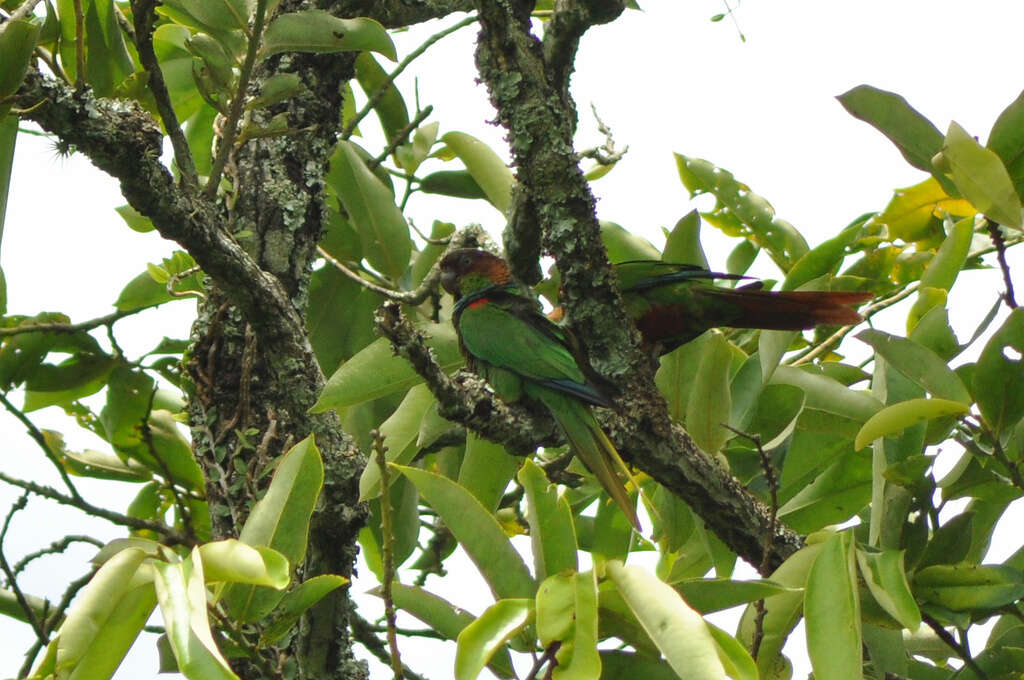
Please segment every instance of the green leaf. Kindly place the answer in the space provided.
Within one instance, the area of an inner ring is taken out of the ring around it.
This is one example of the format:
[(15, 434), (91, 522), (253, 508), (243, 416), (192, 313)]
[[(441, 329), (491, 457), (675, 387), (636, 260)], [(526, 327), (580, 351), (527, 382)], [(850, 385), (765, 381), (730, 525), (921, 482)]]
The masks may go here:
[(921, 615), (907, 581), (904, 565), (904, 550), (887, 549), (879, 552), (856, 551), (856, 557), (864, 580), (876, 602), (890, 615), (906, 628), (912, 631), (916, 630), (921, 622)]
[(968, 405), (972, 403), (971, 396), (958, 375), (948, 367), (947, 362), (927, 348), (911, 340), (895, 336), (873, 329), (867, 329), (855, 335), (858, 339), (868, 344), (893, 367), (923, 389), (934, 396)]
[(646, 680), (679, 680), (677, 676), (668, 665), (656, 657), (638, 653), (616, 650), (601, 649), (599, 653), (601, 658), (602, 668), (601, 680), (618, 680), (622, 678), (642, 678)]
[(518, 481), (523, 487), (527, 501), (527, 516), (537, 578), (542, 579), (566, 570), (576, 571), (578, 567), (577, 558), (577, 541), (572, 512), (567, 500), (560, 494), (557, 486), (550, 483), (544, 473), (531, 459), (527, 458), (518, 472)]
[(360, 235), (364, 254), (370, 265), (393, 280), (399, 279), (408, 268), (412, 249), (408, 226), (402, 213), (396, 205), (391, 190), (370, 171), (353, 145), (345, 141), (339, 141), (337, 149), (330, 159), (330, 169), (325, 179), (337, 193), (353, 225)]
[(972, 544), (975, 513), (968, 511), (954, 517), (937, 529), (925, 547), (925, 551), (916, 565), (918, 569), (937, 564), (955, 564), (961, 562), (967, 555)]
[(285, 588), (290, 581), (288, 560), (278, 551), (262, 546), (253, 547), (236, 539), (226, 539), (220, 541), (205, 543), (198, 548), (203, 561), (204, 575), (207, 582), (220, 582), (243, 583), (268, 586), (277, 589)]
[(808, 575), (804, 607), (806, 622), (807, 645), (815, 677), (824, 680), (862, 680), (862, 651), (860, 602), (858, 597), (853, 552), (853, 536), (849, 531), (832, 535), (824, 544)]
[[(0, 72), (0, 102), (17, 91), (25, 78), (42, 26), (26, 20), (16, 20), (4, 24), (4, 30), (0, 32), (0, 60), (5, 66)], [(0, 103), (0, 119), (4, 119), (11, 103)]]
[(910, 165), (929, 173), (933, 172), (931, 158), (942, 148), (942, 135), (938, 129), (907, 102), (902, 96), (866, 85), (860, 85), (837, 97), (845, 109), (855, 117), (875, 127), (893, 142)]
[(507, 453), (502, 445), (482, 439), (467, 431), (465, 452), (458, 476), (458, 483), (469, 491), (480, 501), (483, 506), (492, 512), (496, 511), (503, 494), (519, 465), (520, 459)]
[(1024, 192), (1024, 93), (1022, 93), (998, 116), (990, 132), (986, 146), (998, 155), (1008, 171), (1018, 196)]
[[(166, 282), (157, 282), (148, 269), (136, 277), (124, 287), (114, 305), (119, 311), (130, 311), (146, 308), (179, 299), (168, 292)], [(196, 267), (195, 262), (190, 255), (182, 251), (175, 251), (170, 258), (162, 260), (162, 269), (170, 275), (178, 275)], [(203, 291), (201, 275), (197, 272), (177, 281), (174, 286), (174, 292)]]
[(236, 680), (237, 676), (233, 672), (214, 641), (207, 613), (207, 595), (204, 579), (201, 559), (198, 548), (194, 548), (190, 559), (173, 563), (153, 562), (154, 585), (162, 613), (166, 634), (180, 671), (188, 678)]
[[(820, 529), (829, 524), (844, 522), (870, 503), (872, 487), (871, 457), (865, 452), (861, 454), (850, 453), (825, 460), (835, 460), (809, 484), (804, 483), (798, 486), (799, 490), (779, 510), (779, 517), (784, 519), (789, 526), (804, 533)], [(790, 491), (787, 484), (782, 493)]]
[(716, 680), (725, 678), (725, 670), (719, 658), (715, 640), (701, 616), (687, 605), (675, 590), (642, 568), (623, 565), (615, 559), (607, 563), (607, 575), (614, 583), (631, 611), (668, 662), (680, 677), (695, 680)]
[(331, 574), (322, 574), (311, 578), (301, 583), (299, 587), (287, 593), (275, 611), (272, 621), (264, 630), (260, 639), (261, 646), (272, 645), (279, 641), (288, 633), (303, 614), (326, 596), (338, 588), (349, 583), (349, 579), (339, 575)]
[(787, 274), (781, 287), (783, 291), (798, 289), (802, 285), (820, 277), (834, 275), (845, 255), (847, 247), (854, 242), (863, 227), (860, 223), (856, 223), (851, 227), (845, 229), (836, 237), (827, 240), (809, 251), (796, 262)]
[(503, 214), (507, 213), (511, 203), (512, 188), (516, 182), (511, 171), (496, 153), (488, 146), (475, 137), (463, 132), (448, 132), (440, 138), (463, 163), (470, 174), (483, 191), (489, 202)]
[(1013, 310), (1001, 327), (993, 334), (980, 355), (973, 378), (973, 393), (983, 417), (998, 435), (1008, 431), (1024, 416), (1024, 391), (1020, 387), (1024, 381), (1024, 309), (1019, 308)]
[(678, 221), (672, 231), (667, 235), (666, 244), (661, 257), (665, 262), (670, 262), (696, 265), (706, 269), (710, 268), (705, 254), (700, 243), (700, 215), (695, 209), (683, 217)]
[(55, 639), (56, 669), (62, 676), (76, 669), (85, 669), (85, 673), (76, 673), (75, 677), (108, 678), (112, 675), (132, 644), (156, 605), (156, 598), (152, 584), (141, 577), (140, 567), (147, 555), (143, 550), (128, 548), (117, 553), (104, 563), (77, 597)]
[(635, 260), (657, 260), (661, 258), (659, 251), (646, 239), (632, 233), (615, 223), (602, 220), (600, 224), (600, 237), (607, 251), (609, 262), (616, 263)]
[[(408, 126), (410, 121), (405, 102), (397, 87), (391, 81), (386, 85), (388, 75), (368, 52), (363, 52), (357, 56), (355, 63), (356, 77), (367, 98), (377, 101), (373, 107), (381, 123), (385, 136), (389, 143), (404, 143), (408, 137), (398, 140), (398, 134)], [(383, 86), (383, 93), (377, 93)], [(406, 169), (411, 172), (415, 169)]]
[[(373, 400), (397, 392), (406, 390), (423, 382), (421, 378), (404, 358), (395, 355), (388, 340), (380, 337), (339, 367), (328, 380), (316, 404), (311, 408), (311, 412), (318, 413), (334, 408), (341, 408)], [(465, 361), (458, 348), (458, 341), (450, 323), (428, 325), (423, 329), (427, 335), (426, 342), (430, 346), (443, 370), (450, 372), (462, 366)]]
[(882, 213), (876, 217), (875, 221), (888, 227), (891, 238), (911, 242), (928, 236), (937, 219), (947, 214), (959, 217), (973, 217), (977, 211), (973, 205), (963, 199), (950, 197), (937, 180), (932, 177), (916, 185), (895, 190), (892, 198)]
[(598, 594), (594, 571), (576, 573), (567, 571), (548, 577), (538, 588), (536, 599), (536, 617), (537, 635), (542, 647), (546, 649), (556, 642), (560, 643), (555, 658), (557, 664), (552, 675), (553, 680), (587, 680), (600, 676), (601, 664), (597, 648), (598, 636)]
[(788, 366), (779, 366), (770, 378), (772, 383), (793, 385), (802, 389), (806, 396), (806, 408), (823, 411), (863, 423), (882, 407), (881, 402), (868, 394), (848, 388), (837, 381), (815, 372)]
[(1010, 566), (934, 565), (918, 571), (913, 577), (913, 590), (916, 596), (926, 602), (935, 604), (955, 612), (962, 611), (987, 612), (1012, 603), (1024, 596), (1024, 573)]
[[(399, 405), (387, 420), (378, 429), (388, 449), (385, 455), (386, 462), (404, 464), (412, 460), (418, 450), (416, 442), (420, 425), (427, 411), (436, 401), (433, 395), (427, 387), (421, 384), (411, 388)], [(377, 463), (376, 456), (368, 458), (367, 464), (360, 477), (359, 485), (361, 502), (378, 497), (381, 492), (381, 471)]]
[(333, 53), (345, 51), (370, 51), (377, 52), (395, 62), (396, 56), (395, 46), (383, 25), (372, 19), (366, 18), (340, 19), (323, 10), (306, 10), (278, 15), (266, 29), (260, 51), (260, 58), (287, 51), (323, 53)]
[(759, 675), (756, 663), (749, 653), (738, 640), (713, 624), (707, 623), (708, 628), (714, 639), (719, 658), (728, 676), (737, 680), (759, 680)]
[(163, 4), (186, 12), (196, 20), (209, 27), (222, 30), (247, 30), (256, 3), (252, 0), (171, 0)]
[(463, 629), (458, 636), (455, 664), (455, 680), (474, 680), (488, 663), (492, 656), (502, 648), (509, 639), (528, 624), (533, 614), (533, 599), (517, 598), (515, 599), (503, 599), (490, 606), (483, 614)]
[(907, 428), (927, 420), (969, 413), (969, 405), (957, 401), (935, 398), (930, 399), (919, 398), (896, 403), (882, 409), (865, 422), (856, 437), (854, 444), (855, 449), (860, 450), (878, 438), (891, 436)]
[(424, 499), (433, 507), (483, 575), (496, 598), (532, 597), (537, 587), (521, 557), (511, 544), (498, 522), (467, 490), (444, 476), (410, 467), (395, 465), (395, 469), (400, 471), (412, 481)]
[(716, 453), (732, 434), (723, 425), (729, 422), (731, 410), (731, 399), (729, 383), (732, 355), (728, 341), (720, 334), (714, 333), (706, 344), (694, 381), (686, 412), (686, 429), (699, 448), (708, 453)]
[[(323, 485), (324, 471), (322, 459), (311, 435), (298, 443), (280, 459), (266, 494), (254, 506), (240, 533), (239, 540), (251, 546), (266, 546), (280, 552), (291, 565), (298, 565), (304, 560), (311, 516)], [(270, 612), (282, 598), (283, 593), (262, 586), (244, 585), (228, 585), (221, 595), (238, 621), (250, 622), (261, 618)]]
[[(18, 117), (2, 115), (4, 104), (0, 103), (0, 240), (2, 240), (6, 211), (8, 203), (11, 176), (18, 129)], [(0, 270), (0, 315), (6, 314), (7, 308), (6, 283)]]
[(726, 578), (696, 578), (679, 581), (672, 584), (691, 607), (704, 614), (723, 610), (783, 593), (799, 592), (799, 588), (792, 588), (770, 580), (737, 581)]
[(60, 436), (54, 432), (43, 430), (44, 435), (64, 467), (70, 474), (98, 479), (129, 482), (145, 482), (151, 480), (153, 475), (148, 469), (132, 460), (124, 460), (110, 453), (94, 450), (87, 450), (80, 452), (70, 451), (65, 448), (62, 441), (59, 445), (54, 445), (53, 436)]
[(942, 151), (952, 170), (952, 178), (958, 189), (977, 209), (995, 222), (1017, 228), (1022, 226), (1021, 203), (1008, 172), (997, 153), (983, 147), (961, 127), (956, 122), (951, 122)]
[[(781, 651), (789, 635), (801, 618), (804, 599), (803, 588), (806, 582), (808, 572), (822, 550), (823, 542), (810, 542), (793, 554), (769, 576), (771, 581), (793, 589), (765, 599), (765, 613), (762, 629), (763, 633), (758, 658), (758, 667), (763, 677), (770, 677), (769, 672), (781, 658)], [(757, 613), (754, 605), (749, 605), (744, 611), (738, 629), (737, 637), (750, 649), (754, 635)]]
[(419, 190), (429, 194), (435, 194), (467, 199), (479, 199), (488, 200), (488, 196), (478, 182), (468, 170), (444, 170), (431, 173), (421, 179), (419, 186)]

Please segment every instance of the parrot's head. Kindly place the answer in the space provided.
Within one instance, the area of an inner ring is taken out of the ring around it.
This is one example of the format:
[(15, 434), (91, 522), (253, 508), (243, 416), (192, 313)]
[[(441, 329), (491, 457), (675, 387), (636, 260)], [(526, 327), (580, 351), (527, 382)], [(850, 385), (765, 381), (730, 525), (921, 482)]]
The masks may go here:
[(465, 248), (451, 251), (441, 260), (441, 283), (445, 290), (457, 299), (467, 294), (492, 286), (508, 284), (511, 279), (507, 263), (499, 257), (483, 250)]

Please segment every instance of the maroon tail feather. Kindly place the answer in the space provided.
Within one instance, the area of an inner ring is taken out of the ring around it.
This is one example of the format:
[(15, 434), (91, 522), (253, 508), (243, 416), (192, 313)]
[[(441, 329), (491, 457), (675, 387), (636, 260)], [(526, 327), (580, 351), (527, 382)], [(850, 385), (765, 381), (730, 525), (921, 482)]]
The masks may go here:
[(703, 291), (727, 304), (735, 305), (743, 311), (738, 317), (724, 324), (732, 327), (777, 330), (798, 330), (812, 328), (819, 324), (840, 325), (853, 325), (864, 319), (853, 307), (872, 298), (872, 294), (864, 292), (775, 291), (735, 290), (711, 287)]

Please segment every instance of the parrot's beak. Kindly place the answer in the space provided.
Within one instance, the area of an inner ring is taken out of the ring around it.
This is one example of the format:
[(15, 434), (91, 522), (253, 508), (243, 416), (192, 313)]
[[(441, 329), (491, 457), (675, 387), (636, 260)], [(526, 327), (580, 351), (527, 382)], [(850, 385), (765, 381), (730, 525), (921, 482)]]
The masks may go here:
[(459, 298), (459, 277), (456, 272), (449, 270), (442, 270), (440, 281), (443, 288), (454, 297)]

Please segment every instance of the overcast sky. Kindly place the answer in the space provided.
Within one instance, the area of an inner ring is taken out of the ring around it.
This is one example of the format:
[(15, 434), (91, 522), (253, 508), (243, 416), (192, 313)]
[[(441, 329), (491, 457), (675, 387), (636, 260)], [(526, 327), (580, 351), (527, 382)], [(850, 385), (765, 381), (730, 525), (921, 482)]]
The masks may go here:
[[(860, 213), (884, 208), (894, 188), (919, 183), (925, 176), (908, 165), (884, 137), (846, 113), (833, 97), (863, 82), (900, 93), (944, 131), (953, 118), (984, 141), (993, 120), (1024, 86), (1017, 69), (1024, 2), (929, 0), (830, 2), (803, 0), (747, 1), (721, 23), (709, 21), (726, 6), (710, 0), (642, 0), (643, 12), (629, 12), (613, 24), (591, 29), (581, 47), (572, 88), (580, 111), (580, 148), (601, 142), (589, 110), (591, 103), (629, 152), (612, 173), (594, 184), (600, 215), (661, 244), (660, 230), (693, 208), (676, 176), (672, 151), (702, 157), (728, 170), (773, 204), (779, 216), (797, 226), (813, 245), (832, 235)], [(8, 279), (9, 313), (65, 311), (77, 321), (106, 314), (123, 284), (174, 249), (155, 235), (130, 232), (111, 209), (123, 202), (113, 181), (95, 171), (82, 156), (59, 159), (46, 139), (20, 137), (0, 262)], [(433, 105), (442, 131), (461, 130), (477, 135), (505, 156), (502, 130), (479, 122), (495, 118), (473, 68), (474, 30), (470, 27), (436, 45), (409, 74), (418, 73), (421, 102)], [(18, 515), (8, 540), (13, 553), (36, 549), (68, 531), (87, 532), (105, 540), (121, 534), (115, 528), (60, 511), (51, 503), (32, 501), (31, 512)], [(163, 335), (186, 338), (193, 302), (178, 302), (118, 324), (118, 337), (129, 354), (145, 352)], [(19, 425), (2, 416), (0, 423), (6, 444), (4, 469), (51, 484), (57, 481)], [(483, 202), (432, 202), (415, 196), (409, 209), (421, 226), (438, 217), (461, 224), (478, 220), (496, 232), (502, 227), (499, 214)], [(44, 562), (55, 578), (39, 570), (22, 584), (32, 594), (58, 597), (64, 580), (80, 573), (93, 550), (84, 548)], [(950, 307), (966, 311), (952, 322), (960, 335), (969, 334), (980, 311), (967, 301), (983, 287), (986, 301), (999, 286), (998, 280), (970, 274), (954, 290)], [(22, 662), (14, 652), (31, 644), (26, 627), (0, 619), (0, 677), (13, 675)], [(406, 652), (409, 665), (436, 680), (451, 676), (450, 657), (433, 648)], [(152, 642), (141, 643), (115, 677), (155, 678)], [(91, 500), (123, 509), (134, 490), (82, 483)], [(427, 36), (454, 22), (451, 18), (396, 35), (400, 58)], [(40, 425), (63, 430), (75, 447), (95, 446), (56, 412), (38, 415)], [(712, 266), (722, 267), (729, 249), (708, 236), (705, 245)], [(0, 487), (0, 508), (18, 498), (8, 487)], [(458, 600), (460, 604), (479, 614), (487, 603)], [(460, 589), (477, 576), (469, 567)]]

